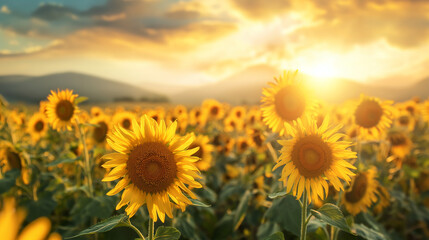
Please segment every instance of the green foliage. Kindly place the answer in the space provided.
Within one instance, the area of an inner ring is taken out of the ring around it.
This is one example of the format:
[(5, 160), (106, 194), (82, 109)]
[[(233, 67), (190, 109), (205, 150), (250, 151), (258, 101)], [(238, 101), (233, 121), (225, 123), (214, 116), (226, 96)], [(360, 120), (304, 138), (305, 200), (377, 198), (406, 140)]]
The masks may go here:
[(175, 240), (179, 239), (181, 234), (176, 228), (172, 227), (166, 227), (162, 226), (157, 228), (156, 233), (154, 237), (155, 240)]
[(339, 208), (333, 204), (327, 203), (320, 207), (317, 211), (312, 209), (311, 214), (321, 221), (325, 222), (330, 225), (338, 228), (346, 232), (352, 233), (351, 232), (351, 230), (349, 226), (348, 226), (343, 214)]

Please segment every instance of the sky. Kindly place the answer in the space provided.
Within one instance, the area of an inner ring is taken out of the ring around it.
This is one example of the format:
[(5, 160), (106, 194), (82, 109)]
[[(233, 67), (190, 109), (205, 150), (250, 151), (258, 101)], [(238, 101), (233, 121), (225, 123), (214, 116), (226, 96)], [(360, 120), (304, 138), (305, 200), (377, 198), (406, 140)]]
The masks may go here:
[(0, 0), (0, 75), (13, 74), (40, 75), (68, 71), (80, 72), (136, 84), (146, 84), (153, 82), (175, 85), (201, 85), (217, 81), (256, 65), (267, 65), (280, 71), (297, 69), (304, 73), (325, 79), (334, 78), (344, 78), (366, 83), (394, 86), (401, 86), (414, 83), (429, 76), (429, 1), (425, 0), (253, 0), (191, 0), (187, 1), (159, 0)]

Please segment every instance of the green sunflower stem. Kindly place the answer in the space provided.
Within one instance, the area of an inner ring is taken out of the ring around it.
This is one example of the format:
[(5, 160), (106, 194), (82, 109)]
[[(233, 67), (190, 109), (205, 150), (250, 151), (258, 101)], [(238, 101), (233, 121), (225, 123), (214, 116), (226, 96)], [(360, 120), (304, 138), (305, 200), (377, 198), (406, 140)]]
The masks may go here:
[(305, 240), (306, 238), (307, 226), (308, 222), (306, 221), (307, 217), (308, 200), (307, 199), (307, 193), (304, 189), (303, 198), (302, 207), (301, 224), (301, 229), (300, 240)]
[(154, 222), (152, 218), (149, 218), (148, 234), (148, 238), (149, 240), (153, 240), (154, 238)]
[(83, 146), (84, 150), (85, 163), (84, 163), (86, 175), (87, 177), (88, 185), (90, 196), (93, 197), (94, 195), (92, 177), (91, 172), (91, 168), (88, 150), (85, 137), (84, 131), (83, 131), (79, 121), (80, 120), (76, 119), (77, 126), (79, 133), (80, 139)]

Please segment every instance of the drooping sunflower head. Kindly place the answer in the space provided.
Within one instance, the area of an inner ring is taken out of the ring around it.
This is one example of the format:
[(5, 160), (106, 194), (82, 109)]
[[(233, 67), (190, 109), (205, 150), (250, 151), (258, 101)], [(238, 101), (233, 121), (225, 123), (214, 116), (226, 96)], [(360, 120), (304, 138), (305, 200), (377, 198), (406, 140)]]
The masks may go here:
[(52, 125), (53, 129), (60, 130), (66, 129), (71, 130), (72, 125), (74, 124), (73, 122), (76, 118), (79, 112), (79, 108), (75, 103), (75, 99), (77, 98), (78, 94), (73, 94), (73, 90), (65, 90), (51, 91), (51, 95), (48, 96), (48, 103), (46, 107), (46, 112), (48, 119), (49, 123)]
[(402, 159), (406, 158), (404, 157), (409, 154), (412, 148), (413, 144), (411, 140), (406, 133), (402, 132), (397, 132), (393, 131), (388, 134), (388, 138), (387, 138), (389, 142), (391, 147), (390, 150), (392, 154), (401, 159)]
[(299, 199), (305, 191), (309, 197), (308, 200), (315, 199), (319, 196), (322, 200), (328, 195), (328, 181), (334, 186), (337, 191), (344, 188), (340, 180), (341, 179), (348, 183), (351, 181), (351, 177), (355, 174), (349, 170), (356, 168), (346, 160), (356, 158), (356, 153), (347, 148), (353, 144), (351, 142), (343, 141), (338, 141), (344, 134), (337, 133), (342, 126), (329, 127), (329, 121), (326, 117), (321, 126), (318, 128), (315, 121), (308, 120), (305, 122), (298, 120), (296, 125), (290, 133), (293, 138), (289, 140), (281, 140), (277, 141), (282, 145), (281, 154), (273, 170), (283, 165), (282, 174), (280, 180), (283, 182), (287, 192), (290, 192)]
[(127, 111), (121, 111), (123, 112), (116, 113), (113, 117), (113, 122), (116, 126), (118, 124), (123, 128), (129, 130), (131, 129), (131, 125), (134, 118), (135, 119), (136, 117), (134, 113)]
[(377, 188), (378, 197), (378, 201), (374, 208), (374, 212), (377, 213), (381, 213), (384, 209), (390, 205), (390, 195), (387, 189), (381, 185), (380, 184)]
[(309, 118), (315, 114), (315, 101), (311, 98), (307, 88), (305, 86), (302, 81), (298, 81), (298, 71), (293, 72), (289, 71), (285, 71), (283, 75), (278, 78), (275, 78), (276, 83), (268, 83), (272, 88), (264, 88), (262, 92), (263, 96), (261, 100), (262, 104), (261, 108), (263, 121), (270, 128), (281, 136), (288, 134), (296, 121), (301, 118)]
[(198, 152), (198, 148), (188, 149), (194, 140), (193, 134), (182, 137), (175, 136), (177, 122), (172, 123), (167, 126), (162, 119), (159, 125), (155, 120), (144, 114), (139, 123), (133, 118), (129, 131), (117, 125), (108, 136), (107, 140), (109, 144), (116, 152), (103, 156), (103, 159), (110, 159), (102, 166), (111, 170), (102, 181), (111, 181), (122, 178), (117, 184), (107, 195), (115, 195), (124, 189), (122, 196), (117, 208), (127, 205), (126, 212), (131, 218), (141, 206), (146, 203), (151, 218), (155, 221), (159, 218), (163, 223), (166, 213), (171, 219), (173, 207), (178, 207), (183, 211), (191, 202), (186, 195), (196, 199), (196, 195), (187, 187), (196, 188), (203, 187), (195, 179), (200, 178), (199, 171), (195, 164), (200, 159), (192, 155)]
[(43, 113), (37, 112), (39, 113), (35, 113), (30, 119), (28, 123), (27, 130), (30, 134), (34, 142), (40, 139), (46, 132), (48, 128), (48, 124), (45, 116)]
[(22, 181), (26, 184), (29, 184), (30, 180), (30, 170), (27, 166), (27, 164), (22, 153), (10, 143), (8, 142), (1, 142), (0, 145), (0, 166), (3, 173), (13, 169), (18, 169), (21, 173), (21, 177)]
[(350, 214), (356, 215), (362, 211), (366, 211), (371, 205), (373, 203), (377, 201), (377, 188), (379, 185), (375, 179), (376, 171), (374, 167), (368, 170), (359, 173), (353, 178), (351, 186), (348, 190), (344, 192), (344, 195), (342, 199), (342, 203)]
[(357, 125), (359, 130), (358, 134), (365, 138), (379, 138), (382, 133), (391, 125), (394, 110), (392, 106), (393, 101), (380, 101), (379, 99), (362, 95), (361, 94), (361, 99), (357, 105), (354, 109), (353, 117), (355, 125)]
[(202, 107), (209, 119), (221, 119), (224, 115), (225, 110), (222, 104), (217, 101), (217, 100), (212, 99), (208, 99), (203, 102)]
[(212, 152), (214, 151), (214, 147), (213, 145), (209, 143), (211, 139), (207, 136), (203, 135), (196, 135), (195, 139), (191, 145), (188, 147), (191, 149), (195, 148), (199, 148), (200, 149), (191, 156), (199, 157), (197, 158), (201, 159), (195, 163), (200, 171), (207, 171), (212, 165)]

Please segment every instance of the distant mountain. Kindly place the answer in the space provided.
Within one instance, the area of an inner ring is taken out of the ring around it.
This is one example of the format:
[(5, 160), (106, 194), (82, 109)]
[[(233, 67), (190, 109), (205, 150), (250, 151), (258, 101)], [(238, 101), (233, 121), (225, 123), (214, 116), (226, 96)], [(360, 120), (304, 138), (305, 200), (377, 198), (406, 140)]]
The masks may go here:
[[(277, 77), (281, 74), (277, 69), (264, 65), (258, 65), (246, 69), (223, 80), (213, 84), (210, 84), (187, 90), (178, 94), (171, 96), (172, 102), (187, 104), (198, 104), (207, 98), (212, 98), (233, 104), (259, 104), (262, 94), (262, 87), (268, 87), (268, 82), (274, 82), (273, 77)], [(411, 86), (399, 88), (375, 86), (344, 79), (316, 79), (309, 76), (304, 76), (303, 79), (308, 79), (312, 86), (314, 96), (319, 99), (332, 103), (341, 103), (347, 100), (358, 98), (362, 93), (371, 96), (398, 101), (403, 101), (411, 98), (415, 96), (425, 99), (429, 97), (429, 77)]]
[(81, 96), (87, 96), (90, 102), (109, 102), (123, 100), (165, 101), (167, 99), (165, 96), (128, 84), (102, 78), (85, 74), (70, 72), (61, 73), (39, 76), (35, 77), (31, 76), (16, 75), (0, 76), (0, 94), (4, 96), (8, 101), (17, 101), (31, 103), (36, 103), (47, 98), (51, 90), (64, 89), (72, 89)]
[(178, 94), (171, 96), (172, 101), (175, 102), (185, 104), (198, 104), (207, 98), (213, 98), (223, 102), (227, 102), (233, 104), (251, 104), (258, 103), (260, 98), (262, 89), (266, 84), (268, 82), (273, 80), (273, 77), (278, 75), (278, 70), (272, 67), (264, 65), (258, 65), (246, 69), (225, 79), (218, 82), (209, 84), (184, 91)]

